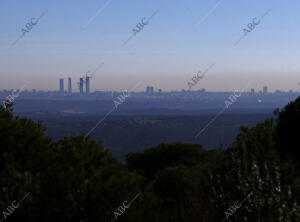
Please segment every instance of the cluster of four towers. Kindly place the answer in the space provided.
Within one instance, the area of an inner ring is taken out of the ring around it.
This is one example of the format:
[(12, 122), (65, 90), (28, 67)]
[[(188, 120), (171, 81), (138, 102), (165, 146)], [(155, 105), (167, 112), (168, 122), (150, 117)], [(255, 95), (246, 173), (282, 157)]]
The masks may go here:
[[(82, 78), (84, 77), (80, 78), (80, 82), (78, 83), (79, 87), (80, 94), (81, 93), (83, 93), (84, 87), (85, 84), (86, 88), (86, 92), (87, 94), (90, 93), (90, 77), (88, 76), (84, 78)], [(65, 93), (64, 86), (64, 80), (62, 77), (59, 81), (60, 85), (59, 84), (60, 93), (63, 94)], [(68, 79), (68, 93), (71, 94), (72, 92), (72, 81), (70, 77)]]

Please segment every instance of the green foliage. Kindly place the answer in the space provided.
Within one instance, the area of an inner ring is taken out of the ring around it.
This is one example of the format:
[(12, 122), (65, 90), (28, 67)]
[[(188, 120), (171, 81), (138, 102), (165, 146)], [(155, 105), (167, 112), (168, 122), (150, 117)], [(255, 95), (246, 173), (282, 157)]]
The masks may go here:
[[(232, 146), (227, 149), (213, 150), (207, 151), (199, 144), (163, 143), (140, 152), (127, 153), (126, 164), (119, 162), (99, 142), (93, 141), (81, 134), (73, 137), (66, 137), (54, 143), (49, 137), (44, 136), (45, 127), (39, 122), (35, 123), (30, 119), (13, 116), (10, 110), (0, 107), (0, 206), (3, 212), (15, 200), (20, 201), (28, 192), (31, 196), (23, 202), (8, 219), (12, 221), (61, 221), (65, 222), (82, 221), (111, 221), (118, 207), (123, 206), (124, 201), (130, 202), (137, 194), (141, 194), (117, 220), (123, 221), (168, 222), (207, 222), (222, 221), (233, 204), (238, 202), (242, 205), (231, 214), (227, 221), (259, 221), (263, 222), (284, 221), (292, 222), (300, 220), (299, 198), (300, 178), (294, 151), (299, 147), (297, 134), (286, 126), (297, 123), (299, 100), (289, 105), (281, 112), (277, 111), (279, 116), (275, 124), (271, 118), (251, 128), (241, 127), (240, 132)], [(288, 158), (280, 158), (282, 152), (293, 158), (293, 161)]]
[(213, 212), (215, 207), (212, 203), (213, 194), (211, 190), (209, 182), (208, 169), (213, 168), (216, 163), (223, 158), (221, 151), (208, 151), (203, 149), (201, 145), (174, 143), (170, 144), (161, 144), (156, 147), (148, 149), (142, 152), (128, 153), (127, 158), (128, 168), (147, 177), (153, 187), (154, 193), (157, 197), (161, 198), (161, 210), (160, 208), (161, 221), (214, 221), (215, 218)]
[(142, 152), (134, 152), (128, 153), (126, 159), (127, 165), (129, 170), (139, 172), (149, 179), (153, 179), (157, 173), (167, 167), (180, 165), (189, 166), (195, 166), (198, 162), (207, 158), (207, 151), (204, 150), (201, 145), (187, 144), (178, 143), (168, 144), (162, 143), (157, 146), (153, 148), (147, 149)]
[(298, 162), (298, 168), (300, 168), (299, 160), (300, 158), (299, 146), (300, 128), (300, 97), (291, 102), (280, 111), (281, 112), (277, 111), (277, 116), (278, 116), (277, 120), (276, 135), (276, 145), (277, 149), (281, 156), (283, 160), (290, 158)]
[(127, 171), (124, 165), (113, 158), (109, 152), (103, 148), (101, 144), (88, 139), (83, 135), (79, 135), (75, 137), (66, 137), (56, 143), (52, 142), (49, 138), (43, 135), (43, 128), (40, 123), (35, 124), (33, 121), (25, 118), (13, 117), (11, 113), (2, 109), (0, 113), (1, 150), (0, 159), (1, 168), (0, 172), (1, 180), (0, 201), (2, 211), (14, 200), (18, 201), (24, 197), (26, 193), (30, 193), (31, 198), (26, 199), (11, 217), (10, 220), (51, 221), (68, 221), (81, 220), (88, 221), (103, 220), (110, 221), (113, 217), (113, 211), (122, 201), (130, 198), (140, 191), (143, 180), (141, 177)]
[[(241, 201), (247, 198), (242, 207), (230, 218), (242, 221), (295, 221), (300, 219), (297, 192), (296, 194), (294, 186), (296, 182), (293, 176), (295, 176), (295, 168), (290, 164), (282, 165), (278, 154), (276, 150), (273, 137), (274, 125), (272, 119), (268, 119), (264, 123), (260, 123), (250, 129), (243, 126), (232, 148), (228, 150), (227, 155), (230, 160), (230, 166), (234, 169), (225, 174), (219, 174), (216, 170), (215, 175), (211, 175), (212, 186), (217, 202), (219, 213), (225, 218), (225, 211), (236, 201)], [(298, 216), (288, 214), (292, 211), (298, 211)]]

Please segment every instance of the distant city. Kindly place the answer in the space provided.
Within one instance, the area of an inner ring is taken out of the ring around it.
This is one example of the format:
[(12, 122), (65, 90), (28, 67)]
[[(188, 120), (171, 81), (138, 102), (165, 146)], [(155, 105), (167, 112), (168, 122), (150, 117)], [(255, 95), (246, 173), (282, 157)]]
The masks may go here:
[[(0, 98), (6, 97), (8, 93), (14, 92), (22, 94), (22, 98), (43, 98), (47, 99), (54, 98), (63, 98), (67, 99), (86, 98), (97, 98), (99, 99), (110, 98), (121, 93), (117, 91), (98, 91), (90, 92), (90, 86), (91, 76), (87, 76), (79, 79), (78, 85), (79, 91), (73, 91), (72, 84), (72, 80), (69, 76), (68, 80), (67, 89), (66, 91), (65, 86), (65, 79), (59, 79), (59, 87), (57, 91), (46, 91), (33, 89), (29, 90), (24, 89), (22, 92), (19, 90), (4, 90), (0, 91)], [(132, 92), (133, 97), (142, 97), (165, 98), (184, 97), (194, 98), (201, 97), (204, 95), (227, 95), (233, 92), (208, 92), (204, 88), (197, 90), (188, 90), (184, 89), (180, 90), (164, 91), (160, 89), (155, 90), (154, 86), (147, 86), (145, 91), (137, 92)], [(248, 91), (244, 91), (242, 95), (254, 95), (258, 96), (275, 95), (288, 95), (289, 97), (293, 94), (294, 95), (299, 95), (300, 92), (295, 92), (292, 90), (284, 91), (277, 89), (273, 92), (269, 92), (267, 86), (263, 86), (262, 91), (255, 91), (253, 88)]]

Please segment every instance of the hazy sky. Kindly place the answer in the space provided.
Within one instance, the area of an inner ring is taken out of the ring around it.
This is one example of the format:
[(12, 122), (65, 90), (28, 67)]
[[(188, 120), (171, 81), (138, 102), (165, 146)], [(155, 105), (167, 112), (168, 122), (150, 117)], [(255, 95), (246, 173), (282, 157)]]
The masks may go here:
[[(0, 0), (0, 25), (1, 29), (0, 40), (0, 89), (20, 88), (29, 81), (28, 89), (54, 90), (59, 88), (59, 78), (65, 78), (65, 89), (67, 84), (67, 78), (72, 76), (73, 86), (77, 90), (77, 82), (82, 75), (88, 71), (93, 71), (99, 64), (104, 63), (91, 80), (91, 90), (117, 90), (130, 89), (138, 83), (142, 82), (137, 91), (144, 89), (148, 85), (152, 85), (157, 89), (169, 90), (188, 89), (187, 83), (198, 71), (207, 69), (212, 63), (216, 64), (193, 89), (205, 88), (210, 91), (241, 89), (250, 82), (250, 88), (261, 89), (263, 85), (268, 85), (270, 90), (279, 89), (285, 90), (289, 89), (300, 90), (300, 54), (300, 0), (199, 0), (86, 0), (54, 0), (50, 1), (36, 0)], [(21, 29), (33, 18), (37, 18), (47, 9), (47, 13), (14, 46), (10, 46), (22, 33)], [(244, 34), (243, 30), (255, 17), (259, 18), (269, 10), (269, 12), (251, 32), (234, 47), (234, 43)], [(160, 10), (125, 46), (121, 46), (133, 33), (132, 29), (143, 19), (147, 20), (156, 10)]]

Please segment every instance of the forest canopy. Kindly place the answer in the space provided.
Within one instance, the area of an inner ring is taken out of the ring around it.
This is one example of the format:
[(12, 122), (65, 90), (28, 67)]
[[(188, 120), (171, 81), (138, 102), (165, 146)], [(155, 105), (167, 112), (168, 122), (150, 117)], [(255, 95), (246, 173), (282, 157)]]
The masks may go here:
[[(299, 190), (300, 185), (299, 164), (300, 103), (300, 97), (282, 109), (275, 111), (276, 116), (257, 124), (251, 128), (241, 126), (240, 131), (231, 147), (206, 151), (200, 144), (162, 143), (139, 152), (128, 152), (125, 164), (119, 161), (99, 142), (91, 140), (83, 134), (54, 141), (44, 133), (45, 128), (40, 121), (36, 123), (30, 119), (12, 115), (12, 106), (0, 107), (0, 165), (0, 201), (1, 213), (0, 220), (21, 221), (60, 221), (64, 222), (107, 221), (117, 220), (122, 221), (177, 222), (226, 221), (300, 221)], [(19, 203), (15, 209), (11, 207), (12, 203)]]

